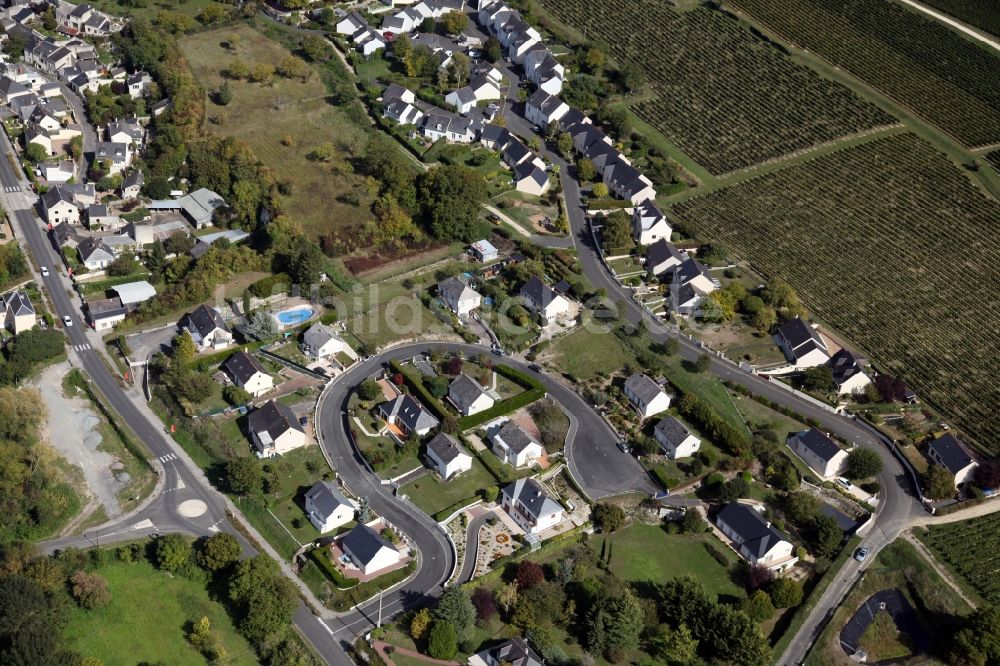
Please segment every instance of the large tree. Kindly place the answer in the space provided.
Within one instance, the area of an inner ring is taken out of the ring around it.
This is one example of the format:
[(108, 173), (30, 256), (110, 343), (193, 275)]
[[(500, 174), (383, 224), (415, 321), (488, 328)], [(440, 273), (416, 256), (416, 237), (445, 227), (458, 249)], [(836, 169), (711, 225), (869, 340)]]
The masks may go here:
[(882, 459), (876, 451), (866, 448), (856, 447), (848, 454), (846, 463), (845, 476), (851, 479), (863, 479), (875, 476), (881, 472), (883, 465)]
[(587, 634), (588, 646), (593, 652), (605, 654), (610, 661), (618, 662), (625, 651), (636, 648), (643, 628), (643, 609), (634, 595), (627, 586), (620, 586), (615, 589), (599, 604), (592, 608), (588, 618), (588, 630)]
[(605, 219), (602, 231), (603, 245), (605, 249), (618, 249), (628, 247), (632, 241), (631, 219), (628, 214), (621, 210), (617, 210)]
[(458, 586), (452, 586), (445, 590), (432, 612), (436, 624), (444, 623), (453, 625), (460, 642), (469, 638), (476, 619), (476, 611), (467, 593)]
[(238, 561), (241, 553), (241, 547), (234, 535), (224, 532), (220, 532), (204, 540), (200, 545), (197, 556), (198, 564), (211, 571), (216, 571), (225, 568)]
[(955, 477), (948, 469), (941, 465), (931, 464), (923, 476), (923, 493), (932, 499), (939, 500), (948, 499), (954, 497), (955, 493)]
[(487, 196), (486, 183), (479, 173), (467, 167), (458, 165), (448, 165), (433, 168), (421, 175), (417, 185), (422, 208), (423, 222), (437, 240), (472, 242), (487, 235), (488, 225), (479, 218), (480, 209)]

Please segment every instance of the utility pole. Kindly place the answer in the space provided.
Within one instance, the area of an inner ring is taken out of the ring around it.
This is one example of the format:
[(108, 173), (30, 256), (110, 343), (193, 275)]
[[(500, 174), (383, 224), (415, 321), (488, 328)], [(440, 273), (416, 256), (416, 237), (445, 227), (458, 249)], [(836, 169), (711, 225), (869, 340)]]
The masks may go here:
[(379, 603), (377, 623), (377, 628), (380, 628), (382, 619), (382, 608), (383, 590), (381, 587), (379, 590)]

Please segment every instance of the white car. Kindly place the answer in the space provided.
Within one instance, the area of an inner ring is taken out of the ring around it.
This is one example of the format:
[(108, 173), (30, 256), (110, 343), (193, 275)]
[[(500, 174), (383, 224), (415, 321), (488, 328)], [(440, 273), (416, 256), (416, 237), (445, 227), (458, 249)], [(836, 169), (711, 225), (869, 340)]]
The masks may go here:
[(845, 489), (850, 490), (853, 486), (850, 481), (843, 477), (837, 477), (836, 482)]
[(48, 267), (44, 266), (43, 265), (40, 269), (41, 275), (44, 277), (48, 277), (50, 273)]
[(62, 318), (63, 322), (66, 327), (73, 327), (73, 322), (69, 315), (64, 315)]

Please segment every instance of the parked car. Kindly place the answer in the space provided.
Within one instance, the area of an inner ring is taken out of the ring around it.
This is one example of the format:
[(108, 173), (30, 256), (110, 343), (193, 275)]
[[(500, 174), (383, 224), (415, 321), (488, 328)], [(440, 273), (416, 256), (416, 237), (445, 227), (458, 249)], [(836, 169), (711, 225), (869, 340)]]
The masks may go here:
[(71, 318), (67, 315), (64, 315), (62, 318), (63, 322), (66, 327), (71, 327), (73, 326), (73, 322)]
[(850, 481), (843, 477), (838, 477), (836, 480), (837, 484), (848, 490), (850, 490), (853, 486)]
[(50, 273), (49, 274), (49, 270), (46, 266), (42, 266), (40, 269), (41, 275), (44, 277), (48, 277)]
[(533, 363), (528, 365), (528, 368), (534, 372), (539, 373), (543, 371), (541, 367), (537, 364)]
[(616, 443), (618, 447), (622, 452), (629, 453), (629, 448), (625, 441), (620, 441)]
[(867, 557), (870, 551), (868, 548), (863, 547), (858, 550), (855, 555), (855, 559), (859, 562), (863, 562)]

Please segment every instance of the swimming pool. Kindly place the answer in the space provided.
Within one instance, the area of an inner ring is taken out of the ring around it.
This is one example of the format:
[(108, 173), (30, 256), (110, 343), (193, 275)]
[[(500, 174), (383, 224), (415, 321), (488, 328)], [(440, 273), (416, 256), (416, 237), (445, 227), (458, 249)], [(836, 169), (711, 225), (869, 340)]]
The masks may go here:
[(279, 323), (284, 327), (293, 326), (303, 322), (313, 317), (315, 312), (311, 307), (301, 306), (276, 313), (275, 317)]

